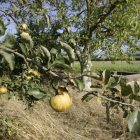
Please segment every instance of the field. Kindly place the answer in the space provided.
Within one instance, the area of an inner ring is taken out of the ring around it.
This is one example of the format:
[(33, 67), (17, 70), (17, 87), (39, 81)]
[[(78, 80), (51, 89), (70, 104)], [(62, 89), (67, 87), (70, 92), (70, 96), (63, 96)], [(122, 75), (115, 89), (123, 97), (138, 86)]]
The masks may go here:
[[(136, 61), (129, 63), (128, 63), (124, 61), (120, 62), (122, 61), (117, 61), (114, 63), (113, 63), (109, 61), (92, 61), (93, 66), (92, 69), (92, 70), (97, 72), (99, 70), (109, 69), (111, 71), (117, 71), (132, 72), (140, 72), (140, 61)], [(79, 62), (75, 62), (73, 66), (73, 68), (76, 70), (74, 71), (80, 72), (80, 66)]]
[[(82, 102), (81, 99), (87, 92), (80, 92), (75, 88), (69, 87), (69, 92), (73, 99), (73, 103), (70, 109), (64, 112), (57, 112), (52, 109), (49, 104), (49, 100), (35, 104), (33, 110), (24, 110), (26, 106), (22, 101), (19, 101), (17, 97), (14, 97), (8, 101), (7, 99), (7, 95), (2, 96), (0, 103), (0, 122), (2, 122), (0, 125), (0, 140), (6, 140), (8, 139), (13, 140), (139, 140), (140, 133), (136, 133), (130, 134), (126, 128), (126, 133), (125, 133), (124, 125), (126, 121), (123, 117), (123, 111), (116, 107), (110, 111), (110, 122), (111, 123), (107, 124), (106, 117), (106, 109), (104, 104), (99, 105), (97, 101), (97, 96), (88, 102)], [(121, 71), (127, 71), (133, 68), (138, 70), (139, 64), (138, 62), (129, 65), (129, 64), (122, 62), (117, 62), (116, 64), (112, 64), (109, 62), (93, 62), (94, 66), (99, 66), (95, 70), (101, 69), (101, 70), (106, 68), (110, 69), (113, 65), (114, 67), (110, 70), (116, 71), (117, 67)], [(92, 78), (92, 82), (95, 84), (97, 81)], [(73, 67), (78, 66), (78, 63), (76, 62)], [(79, 74), (78, 72), (73, 76), (78, 76)], [(2, 131), (3, 128), (7, 132)], [(46, 83), (46, 81), (43, 82)], [(134, 71), (137, 72), (139, 71)]]

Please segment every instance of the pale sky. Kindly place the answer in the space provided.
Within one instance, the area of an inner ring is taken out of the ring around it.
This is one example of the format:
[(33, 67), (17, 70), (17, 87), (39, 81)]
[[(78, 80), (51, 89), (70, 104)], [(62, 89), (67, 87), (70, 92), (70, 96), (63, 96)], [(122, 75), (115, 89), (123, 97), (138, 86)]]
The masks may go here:
[(0, 41), (2, 41), (7, 33), (11, 34), (15, 34), (17, 32), (16, 29), (16, 25), (13, 21), (10, 25), (6, 26), (7, 29), (6, 29), (5, 33), (6, 34), (0, 37)]

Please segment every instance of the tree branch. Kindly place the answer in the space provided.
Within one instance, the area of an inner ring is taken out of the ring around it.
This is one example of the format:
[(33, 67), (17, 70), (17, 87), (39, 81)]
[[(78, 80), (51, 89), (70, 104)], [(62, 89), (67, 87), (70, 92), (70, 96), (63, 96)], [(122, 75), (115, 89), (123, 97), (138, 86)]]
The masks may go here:
[(83, 90), (84, 91), (91, 93), (95, 96), (100, 97), (108, 101), (120, 104), (127, 106), (138, 107), (140, 107), (140, 105), (136, 104), (132, 104), (124, 103), (119, 101), (113, 100), (101, 95), (94, 92), (95, 91), (91, 92), (93, 91)]
[(77, 17), (79, 17), (82, 13), (86, 11), (87, 10), (85, 10), (81, 11), (81, 12), (77, 14)]
[[(93, 25), (90, 27), (90, 30), (88, 35), (90, 39), (92, 36), (93, 31), (98, 27), (99, 23), (102, 23), (106, 18), (116, 7), (119, 3), (119, 2), (120, 1), (116, 0), (117, 1), (113, 3), (115, 4), (111, 4), (111, 6), (109, 10), (106, 14), (103, 14), (98, 17), (98, 22), (97, 22)], [(100, 20), (99, 21), (99, 19), (100, 19)]]
[(18, 22), (16, 20), (11, 14), (10, 12), (7, 12), (1, 9), (0, 10), (1, 11), (12, 18), (12, 19), (17, 25), (18, 27)]
[[(67, 83), (69, 82), (65, 79), (64, 79), (53, 72), (45, 67), (39, 64), (34, 60), (29, 58), (25, 58), (24, 55), (21, 54), (9, 48), (3, 47), (5, 46), (0, 46), (0, 49), (3, 49), (16, 55), (24, 59), (24, 61), (28, 61), (33, 63), (34, 64), (45, 71), (46, 71), (56, 77)], [(25, 63), (26, 63), (27, 62), (25, 62)]]

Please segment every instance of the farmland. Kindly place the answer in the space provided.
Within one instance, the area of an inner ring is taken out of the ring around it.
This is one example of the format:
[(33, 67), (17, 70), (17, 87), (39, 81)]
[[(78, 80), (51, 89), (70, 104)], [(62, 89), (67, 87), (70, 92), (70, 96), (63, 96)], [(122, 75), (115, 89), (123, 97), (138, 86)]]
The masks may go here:
[[(97, 72), (99, 70), (109, 69), (111, 71), (118, 71), (133, 72), (138, 72), (139, 74), (140, 70), (140, 61), (134, 61), (130, 63), (128, 63), (125, 61), (117, 61), (113, 63), (110, 61), (92, 61), (93, 66), (92, 67), (92, 71), (96, 71)], [(73, 69), (74, 67), (75, 71), (80, 72), (80, 66), (79, 62), (75, 61), (77, 62), (74, 62)]]

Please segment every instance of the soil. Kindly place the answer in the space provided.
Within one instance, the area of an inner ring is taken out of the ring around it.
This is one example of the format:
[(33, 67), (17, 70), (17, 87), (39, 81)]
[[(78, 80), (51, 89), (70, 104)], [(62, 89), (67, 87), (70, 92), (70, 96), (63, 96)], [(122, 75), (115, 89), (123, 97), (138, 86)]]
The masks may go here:
[[(25, 124), (21, 128), (16, 131), (10, 138), (12, 140), (21, 140), (25, 139), (34, 140), (87, 140), (140, 140), (140, 134), (130, 134), (127, 129), (124, 134), (123, 127), (126, 120), (123, 117), (123, 113), (118, 107), (114, 107), (114, 108), (110, 110), (110, 122), (111, 123), (107, 124), (106, 115), (106, 108), (104, 104), (99, 105), (97, 101), (97, 97), (93, 97), (89, 102), (82, 102), (81, 98), (87, 93), (85, 92), (80, 92), (75, 88), (69, 87), (69, 92), (72, 97), (73, 101), (71, 108), (64, 112), (57, 112), (53, 110), (50, 106), (48, 101), (43, 102), (39, 105), (34, 106), (33, 112), (24, 110), (26, 105), (14, 98), (7, 102), (7, 97), (8, 96), (4, 95), (0, 103), (0, 107), (2, 107), (1, 111), (2, 113), (15, 118), (16, 124)], [(93, 84), (97, 83), (99, 81), (91, 79)], [(4, 140), (4, 135), (0, 133), (0, 138)], [(78, 74), (75, 75), (78, 76)]]

